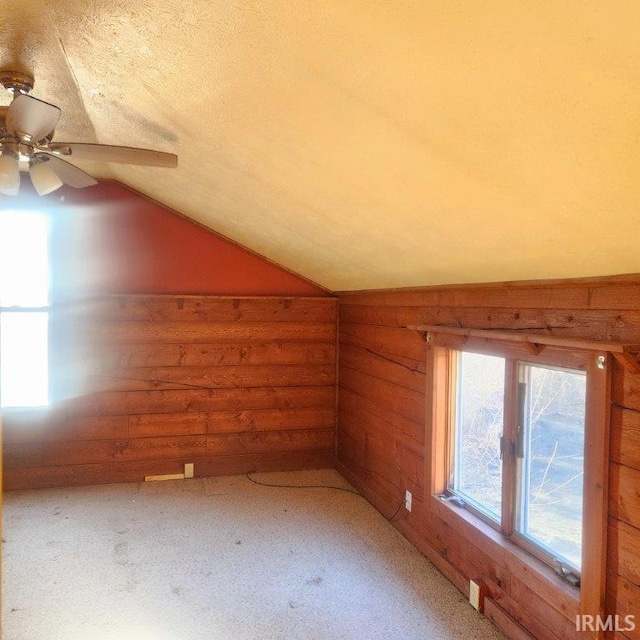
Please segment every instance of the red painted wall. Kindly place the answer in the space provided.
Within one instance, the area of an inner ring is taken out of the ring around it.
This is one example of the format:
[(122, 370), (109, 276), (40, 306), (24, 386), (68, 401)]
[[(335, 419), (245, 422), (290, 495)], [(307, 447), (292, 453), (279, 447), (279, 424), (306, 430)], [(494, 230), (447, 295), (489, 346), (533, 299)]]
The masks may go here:
[(118, 183), (104, 182), (96, 186), (80, 190), (66, 189), (42, 198), (30, 195), (27, 187), (19, 198), (3, 199), (0, 206), (37, 207), (51, 212), (54, 279), (57, 284), (57, 297), (122, 293), (166, 294), (315, 296), (328, 295), (327, 291), (206, 229)]

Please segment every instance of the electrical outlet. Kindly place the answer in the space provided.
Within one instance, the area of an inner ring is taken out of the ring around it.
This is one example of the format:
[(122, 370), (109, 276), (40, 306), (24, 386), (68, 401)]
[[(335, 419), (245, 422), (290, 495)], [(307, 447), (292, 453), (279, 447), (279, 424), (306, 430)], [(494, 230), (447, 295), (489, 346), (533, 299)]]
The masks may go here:
[(469, 602), (477, 611), (482, 612), (483, 610), (484, 590), (481, 584), (470, 579), (469, 588)]
[(405, 509), (410, 512), (411, 512), (412, 508), (412, 494), (410, 491), (406, 490), (405, 495)]

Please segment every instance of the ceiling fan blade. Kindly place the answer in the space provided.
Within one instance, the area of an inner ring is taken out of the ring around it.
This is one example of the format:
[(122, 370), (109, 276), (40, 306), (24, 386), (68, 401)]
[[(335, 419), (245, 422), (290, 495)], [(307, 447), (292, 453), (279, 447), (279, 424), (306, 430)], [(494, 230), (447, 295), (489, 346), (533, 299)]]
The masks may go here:
[(6, 113), (6, 129), (12, 135), (19, 133), (28, 135), (33, 141), (38, 142), (54, 130), (60, 116), (61, 111), (58, 107), (24, 94), (20, 94), (14, 98)]
[(175, 154), (130, 147), (83, 143), (71, 143), (57, 142), (49, 144), (48, 151), (57, 155), (72, 156), (83, 159), (98, 161), (171, 168), (177, 167), (178, 159)]
[(36, 158), (41, 161), (46, 162), (50, 168), (54, 171), (63, 183), (74, 188), (83, 188), (97, 184), (97, 181), (87, 173), (70, 163), (60, 158), (47, 153), (37, 153)]

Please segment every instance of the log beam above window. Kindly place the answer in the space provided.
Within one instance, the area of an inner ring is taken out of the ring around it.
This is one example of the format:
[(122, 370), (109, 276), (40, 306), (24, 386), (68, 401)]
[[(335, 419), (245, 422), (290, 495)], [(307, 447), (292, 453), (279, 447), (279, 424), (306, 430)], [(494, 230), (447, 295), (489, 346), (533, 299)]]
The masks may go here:
[(509, 331), (501, 329), (482, 329), (443, 325), (407, 325), (406, 328), (415, 331), (428, 343), (433, 343), (433, 336), (439, 334), (459, 337), (462, 344), (466, 343), (471, 337), (503, 340), (520, 343), (533, 355), (538, 355), (546, 346), (563, 347), (596, 351), (605, 351), (611, 353), (620, 364), (631, 373), (640, 373), (640, 344), (608, 341), (589, 340), (545, 334), (534, 333), (529, 330), (519, 331)]

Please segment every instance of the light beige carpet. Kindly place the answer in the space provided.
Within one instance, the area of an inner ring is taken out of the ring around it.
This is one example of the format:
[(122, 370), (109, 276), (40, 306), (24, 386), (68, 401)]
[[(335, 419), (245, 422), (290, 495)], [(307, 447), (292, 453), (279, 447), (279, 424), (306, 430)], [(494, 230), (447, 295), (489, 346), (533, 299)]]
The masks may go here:
[[(242, 476), (116, 485), (7, 493), (4, 504), (3, 587), (3, 639), (8, 640), (397, 640), (499, 639), (503, 637), (490, 622), (471, 608), (460, 593), (374, 509), (358, 495), (324, 489), (288, 489), (257, 486)], [(328, 471), (260, 474), (255, 477), (265, 482), (293, 484), (332, 484), (348, 486), (336, 472)]]

